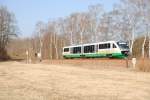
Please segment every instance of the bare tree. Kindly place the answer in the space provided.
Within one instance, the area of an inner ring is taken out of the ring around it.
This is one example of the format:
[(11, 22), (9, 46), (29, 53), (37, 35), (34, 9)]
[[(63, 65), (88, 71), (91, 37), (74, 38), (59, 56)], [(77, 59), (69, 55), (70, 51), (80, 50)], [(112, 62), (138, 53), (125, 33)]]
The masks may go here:
[(15, 20), (14, 14), (8, 11), (6, 7), (0, 6), (0, 52), (1, 50), (0, 55), (0, 59), (2, 56), (6, 56), (3, 54), (6, 54), (6, 47), (8, 43), (12, 36), (16, 36), (17, 34), (17, 30), (16, 32), (17, 28)]
[(42, 38), (43, 40), (43, 35), (45, 32), (45, 28), (46, 28), (44, 23), (41, 21), (39, 21), (36, 25), (36, 29), (35, 33), (38, 39), (39, 44), (37, 45), (39, 45), (38, 48), (39, 46), (38, 50), (37, 50), (41, 57), (42, 60), (42, 50), (43, 42)]
[(88, 10), (89, 15), (88, 19), (89, 17), (90, 28), (91, 32), (90, 30), (91, 34), (89, 35), (93, 35), (92, 38), (93, 41), (91, 42), (98, 42), (98, 36), (100, 32), (98, 29), (101, 22), (101, 18), (104, 12), (104, 10), (101, 4), (99, 4), (95, 5), (89, 6), (89, 12)]

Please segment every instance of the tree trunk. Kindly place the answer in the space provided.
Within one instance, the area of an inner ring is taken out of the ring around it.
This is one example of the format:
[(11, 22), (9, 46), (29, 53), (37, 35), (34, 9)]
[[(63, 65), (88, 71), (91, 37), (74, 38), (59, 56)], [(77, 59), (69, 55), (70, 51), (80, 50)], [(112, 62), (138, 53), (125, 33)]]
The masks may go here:
[[(148, 56), (150, 60), (150, 39), (149, 39), (149, 50), (148, 50)], [(150, 38), (150, 37), (149, 37)]]
[(146, 37), (145, 35), (144, 41), (142, 47), (142, 57), (143, 59), (145, 55), (143, 54), (145, 54), (144, 50), (145, 52), (144, 45), (145, 47)]
[(130, 48), (131, 56), (133, 52), (133, 46), (134, 40), (131, 40), (131, 44)]
[(133, 50), (134, 38), (134, 27), (133, 25), (132, 33), (132, 37), (130, 49), (131, 55), (133, 54)]
[(50, 42), (50, 58), (52, 61), (53, 57), (52, 58), (53, 51), (53, 37), (51, 32), (51, 36), (50, 39), (51, 37)]
[(72, 46), (73, 42), (73, 37), (72, 33), (74, 32), (71, 32), (70, 35), (70, 43)]
[(57, 41), (56, 32), (54, 35), (54, 43), (55, 51), (56, 55), (55, 56), (57, 60), (58, 58), (58, 50), (57, 45)]

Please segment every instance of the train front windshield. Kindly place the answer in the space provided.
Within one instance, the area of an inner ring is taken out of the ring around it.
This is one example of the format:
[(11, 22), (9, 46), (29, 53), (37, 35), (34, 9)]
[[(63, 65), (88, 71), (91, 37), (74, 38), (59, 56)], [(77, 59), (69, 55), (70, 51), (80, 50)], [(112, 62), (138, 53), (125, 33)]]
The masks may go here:
[(127, 43), (125, 42), (117, 42), (118, 45), (121, 50), (121, 53), (126, 56), (130, 55), (129, 54), (129, 47)]
[(129, 50), (129, 47), (127, 43), (125, 43), (117, 42), (117, 43), (119, 47), (119, 48)]

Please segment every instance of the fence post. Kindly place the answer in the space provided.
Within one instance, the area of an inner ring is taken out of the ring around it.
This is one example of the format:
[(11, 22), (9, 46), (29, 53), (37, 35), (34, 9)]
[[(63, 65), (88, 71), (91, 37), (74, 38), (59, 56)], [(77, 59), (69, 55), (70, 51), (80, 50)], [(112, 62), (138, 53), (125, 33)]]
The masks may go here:
[(125, 58), (126, 62), (126, 68), (129, 68), (128, 58)]
[(132, 62), (133, 68), (134, 70), (136, 66), (136, 58), (132, 58)]
[(26, 50), (26, 62), (28, 65), (29, 61), (29, 52), (30, 51)]

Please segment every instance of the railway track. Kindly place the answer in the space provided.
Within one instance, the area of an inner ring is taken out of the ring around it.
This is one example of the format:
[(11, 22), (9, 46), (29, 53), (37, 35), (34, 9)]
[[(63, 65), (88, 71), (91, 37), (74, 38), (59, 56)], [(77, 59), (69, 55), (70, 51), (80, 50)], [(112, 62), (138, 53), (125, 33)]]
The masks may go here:
[(59, 64), (57, 65), (65, 64), (69, 64), (79, 66), (87, 66), (85, 65), (95, 66), (110, 67), (110, 66), (115, 67), (129, 67), (129, 64), (132, 62), (130, 60), (122, 59), (115, 59), (104, 58), (100, 59), (68, 59), (54, 60), (47, 60), (43, 61), (43, 63), (52, 64)]

